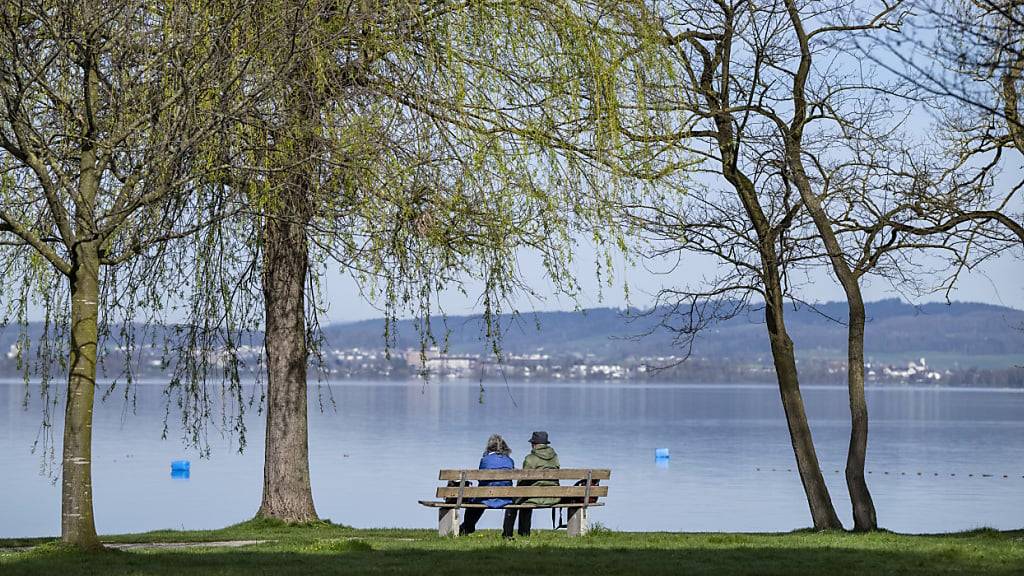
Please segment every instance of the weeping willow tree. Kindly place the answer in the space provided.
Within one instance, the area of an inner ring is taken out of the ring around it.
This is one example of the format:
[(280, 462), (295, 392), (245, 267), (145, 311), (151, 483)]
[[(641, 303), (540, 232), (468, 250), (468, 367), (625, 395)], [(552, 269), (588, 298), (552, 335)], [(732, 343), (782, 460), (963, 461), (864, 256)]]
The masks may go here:
[[(31, 302), (44, 311), (46, 331), (38, 346), (46, 410), (59, 407), (62, 396), (49, 385), (53, 362), (67, 371), (61, 466), (61, 537), (64, 542), (85, 549), (99, 548), (93, 515), (91, 441), (97, 365), (105, 338), (121, 323), (116, 335), (121, 344), (133, 341), (133, 321), (142, 316), (159, 321), (168, 306), (188, 303), (188, 290), (203, 279), (194, 273), (216, 259), (216, 251), (196, 248), (201, 242), (180, 242), (237, 212), (226, 187), (211, 183), (225, 159), (209, 153), (241, 111), (247, 98), (262, 99), (261, 86), (246, 75), (246, 63), (231, 52), (242, 29), (255, 38), (252, 28), (260, 24), (244, 6), (233, 3), (119, 2), (4, 1), (0, 24), (0, 267), (4, 274), (0, 297), (5, 305), (4, 319), (26, 322)], [(47, 411), (44, 428), (52, 422)]]
[[(175, 396), (191, 440), (203, 436), (211, 411), (210, 370), (221, 366), (220, 393), (242, 403), (238, 354), (243, 337), (265, 320), (268, 375), (268, 470), (262, 515), (298, 520), (316, 517), (309, 494), (305, 426), (306, 365), (315, 331), (317, 280), (308, 269), (338, 262), (383, 302), (391, 323), (404, 310), (419, 315), (424, 339), (431, 338), (432, 299), (441, 289), (467, 279), (481, 279), (488, 337), (498, 350), (499, 334), (492, 322), (508, 295), (521, 288), (516, 251), (525, 246), (541, 251), (547, 273), (563, 290), (574, 294), (573, 243), (581, 230), (608, 249), (595, 265), (601, 275), (623, 234), (594, 226), (609, 221), (610, 198), (636, 192), (634, 185), (685, 165), (670, 150), (619, 139), (622, 130), (647, 122), (630, 77), (652, 63), (634, 5), (609, 2), (435, 3), (111, 3), (4, 3), (0, 78), (4, 107), (0, 125), (0, 269), (20, 282), (2, 285), (10, 315), (24, 322), (34, 300), (47, 314), (41, 368), (47, 407), (61, 402), (48, 385), (50, 360), (66, 354), (68, 375), (62, 467), (62, 539), (83, 548), (97, 547), (91, 492), (91, 423), (98, 362), (111, 325), (121, 322), (119, 341), (133, 340), (133, 321), (145, 314), (161, 323), (168, 306), (186, 311), (168, 397)], [(227, 424), (244, 431), (240, 411)]]
[[(401, 313), (416, 316), (423, 346), (438, 339), (430, 323), (437, 293), (470, 280), (479, 281), (486, 331), (482, 336), (500, 353), (500, 332), (494, 322), (509, 296), (525, 287), (516, 263), (521, 248), (540, 251), (547, 276), (567, 294), (579, 290), (572, 270), (575, 239), (583, 233), (605, 248), (594, 265), (599, 276), (609, 269), (612, 251), (626, 246), (623, 232), (611, 225), (613, 200), (687, 164), (669, 147), (620, 138), (627, 127), (649, 121), (633, 81), (641, 69), (657, 65), (638, 3), (553, 1), (455, 3), (363, 0), (358, 2), (290, 1), (261, 4), (262, 30), (274, 30), (273, 40), (252, 54), (264, 64), (249, 70), (258, 84), (266, 74), (280, 81), (271, 95), (254, 105), (233, 129), (230, 156), (240, 160), (225, 177), (247, 208), (239, 230), (257, 273), (243, 276), (251, 282), (238, 296), (261, 300), (267, 372), (267, 422), (263, 498), (257, 515), (300, 523), (317, 518), (310, 485), (307, 433), (307, 366), (316, 346), (317, 278), (309, 273), (332, 262), (352, 274), (371, 297), (382, 302), (388, 321), (384, 341), (393, 345), (393, 324)], [(202, 385), (184, 389), (187, 404), (201, 406)]]

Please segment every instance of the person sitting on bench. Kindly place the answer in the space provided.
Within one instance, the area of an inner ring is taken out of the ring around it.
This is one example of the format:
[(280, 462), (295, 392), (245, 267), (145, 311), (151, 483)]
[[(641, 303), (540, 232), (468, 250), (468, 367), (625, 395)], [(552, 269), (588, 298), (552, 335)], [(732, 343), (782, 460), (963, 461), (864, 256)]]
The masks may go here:
[[(523, 460), (523, 470), (536, 469), (559, 469), (560, 465), (557, 453), (550, 445), (547, 431), (536, 431), (531, 434), (530, 442), (532, 446), (531, 452)], [(525, 537), (530, 536), (533, 509), (518, 509), (518, 535)], [(559, 503), (561, 499), (557, 497), (534, 497), (525, 499), (520, 503), (542, 506), (551, 506)], [(559, 486), (558, 480), (520, 480), (517, 485), (524, 486)]]
[[(479, 469), (483, 470), (496, 469), (514, 469), (515, 465), (513, 460), (510, 456), (511, 451), (506, 442), (499, 434), (493, 434), (488, 439), (483, 456), (480, 461)], [(482, 516), (485, 508), (466, 508), (465, 513), (465, 519), (458, 529), (461, 536), (471, 534), (475, 531), (477, 523)], [(516, 510), (505, 510), (502, 534), (504, 538), (512, 538), (516, 514)], [(502, 498), (488, 498), (477, 501), (489, 508), (501, 508), (512, 503), (512, 499)], [(512, 486), (512, 482), (508, 480), (480, 480), (479, 486)]]

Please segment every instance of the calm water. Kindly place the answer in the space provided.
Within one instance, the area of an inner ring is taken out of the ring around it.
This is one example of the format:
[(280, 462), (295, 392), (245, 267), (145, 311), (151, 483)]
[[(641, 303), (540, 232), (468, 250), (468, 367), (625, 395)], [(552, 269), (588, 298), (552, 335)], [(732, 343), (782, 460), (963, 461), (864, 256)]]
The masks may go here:
[[(537, 384), (487, 384), (483, 404), (477, 383), (443, 381), (438, 383), (342, 383), (329, 387), (337, 408), (311, 414), (311, 461), (314, 496), (320, 516), (358, 527), (436, 527), (436, 511), (419, 506), (415, 501), (433, 497), (438, 468), (476, 467), (486, 435), (498, 431), (510, 441), (517, 464), (528, 450), (527, 438), (533, 429), (547, 429), (565, 467), (612, 467), (608, 506), (594, 511), (592, 519), (616, 530), (775, 531), (806, 527), (810, 520), (793, 460), (777, 391), (769, 386), (758, 387)], [(940, 532), (987, 526), (1003, 529), (1024, 527), (1024, 392), (884, 388), (868, 392), (873, 424), (868, 466), (880, 525), (900, 532)], [(162, 528), (216, 528), (252, 517), (261, 495), (263, 429), (255, 412), (249, 422), (250, 447), (239, 456), (236, 440), (211, 429), (212, 456), (206, 460), (183, 448), (180, 431), (172, 428), (172, 439), (160, 440), (164, 407), (160, 384), (138, 385), (138, 406), (133, 414), (116, 394), (97, 407), (94, 441), (95, 510), (98, 529), (105, 534)], [(40, 473), (41, 456), (30, 451), (39, 429), (40, 402), (35, 398), (23, 409), (24, 385), (0, 382), (0, 537), (46, 535), (59, 533), (59, 486)], [(852, 524), (842, 474), (848, 431), (845, 389), (809, 387), (804, 391), (819, 454), (835, 504), (846, 525)], [(168, 462), (183, 456), (193, 461), (189, 480), (171, 479)], [(672, 450), (669, 464), (656, 464), (652, 452), (661, 446)], [(497, 528), (501, 514), (488, 513), (481, 526)]]

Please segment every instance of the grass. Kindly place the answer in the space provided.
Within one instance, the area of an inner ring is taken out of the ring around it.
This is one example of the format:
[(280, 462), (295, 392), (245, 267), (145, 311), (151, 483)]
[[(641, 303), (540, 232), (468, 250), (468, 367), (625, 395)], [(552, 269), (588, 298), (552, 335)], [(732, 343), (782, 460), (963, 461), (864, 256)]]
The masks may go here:
[(289, 526), (267, 521), (252, 521), (213, 531), (164, 531), (103, 537), (104, 543), (214, 542), (232, 540), (261, 540), (260, 544), (237, 548), (147, 548), (86, 554), (67, 549), (54, 541), (0, 540), (0, 549), (28, 544), (36, 546), (28, 551), (0, 552), (0, 574), (7, 576), (38, 574), (121, 574), (146, 575), (214, 574), (233, 575), (266, 574), (276, 576), (307, 574), (458, 574), (491, 576), (501, 574), (559, 575), (578, 574), (756, 574), (760, 575), (963, 574), (1024, 575), (1024, 531), (1002, 532), (985, 529), (953, 534), (916, 536), (882, 532), (867, 534), (801, 531), (781, 534), (695, 533), (621, 533), (603, 529), (585, 537), (570, 539), (562, 532), (538, 531), (532, 536), (505, 543), (496, 531), (481, 531), (471, 536), (455, 539), (438, 537), (434, 531), (393, 529), (375, 530), (354, 529), (325, 522), (302, 526)]

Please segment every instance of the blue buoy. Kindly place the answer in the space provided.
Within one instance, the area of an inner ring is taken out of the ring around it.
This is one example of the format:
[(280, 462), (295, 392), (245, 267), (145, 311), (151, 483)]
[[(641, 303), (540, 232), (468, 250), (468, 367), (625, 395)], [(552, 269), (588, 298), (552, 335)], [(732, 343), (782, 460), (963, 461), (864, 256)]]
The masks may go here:
[(662, 459), (670, 459), (670, 453), (668, 448), (657, 448), (655, 451), (655, 458), (659, 460)]
[(171, 471), (190, 471), (190, 461), (186, 460), (176, 460), (171, 462)]

